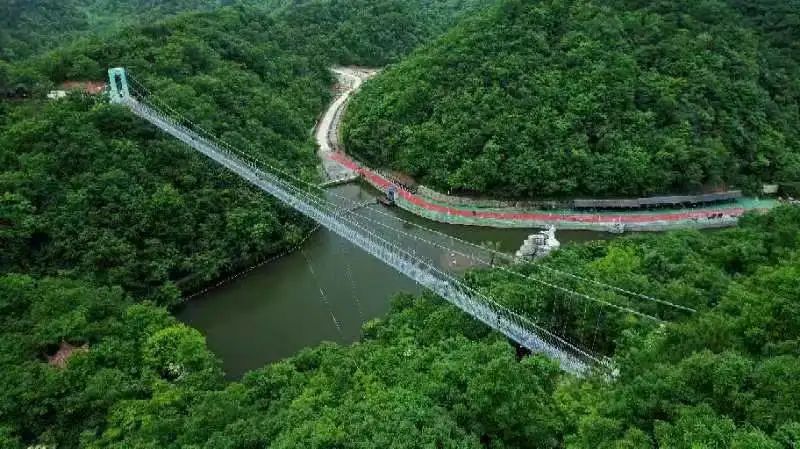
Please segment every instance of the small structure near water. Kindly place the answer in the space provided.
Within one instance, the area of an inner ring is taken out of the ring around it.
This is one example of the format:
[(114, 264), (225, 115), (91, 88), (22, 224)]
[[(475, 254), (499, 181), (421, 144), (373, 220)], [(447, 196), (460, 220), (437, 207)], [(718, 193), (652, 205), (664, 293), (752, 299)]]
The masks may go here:
[(387, 207), (392, 207), (396, 206), (396, 200), (397, 190), (395, 186), (389, 186), (385, 196), (377, 198), (378, 203), (382, 204)]
[(518, 261), (522, 261), (544, 257), (560, 247), (560, 243), (555, 236), (556, 229), (553, 225), (547, 229), (538, 233), (529, 235), (515, 255)]

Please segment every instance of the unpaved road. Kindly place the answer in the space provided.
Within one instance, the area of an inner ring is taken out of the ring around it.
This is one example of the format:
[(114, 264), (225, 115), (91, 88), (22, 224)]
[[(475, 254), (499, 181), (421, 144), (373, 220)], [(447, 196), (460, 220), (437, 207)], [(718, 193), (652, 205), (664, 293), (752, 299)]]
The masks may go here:
[(335, 73), (339, 81), (337, 88), (341, 90), (340, 95), (335, 98), (323, 115), (315, 131), (315, 136), (318, 146), (318, 155), (322, 163), (323, 170), (329, 181), (340, 180), (350, 178), (355, 175), (353, 171), (337, 162), (330, 157), (333, 152), (338, 150), (338, 130), (344, 108), (351, 95), (359, 89), (363, 82), (378, 73), (378, 69), (374, 69), (355, 67), (335, 67), (330, 70)]

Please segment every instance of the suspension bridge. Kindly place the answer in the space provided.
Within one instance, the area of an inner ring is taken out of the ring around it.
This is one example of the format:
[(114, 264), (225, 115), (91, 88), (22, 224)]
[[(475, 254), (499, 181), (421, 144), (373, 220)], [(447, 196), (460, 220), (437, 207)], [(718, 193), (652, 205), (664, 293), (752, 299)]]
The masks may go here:
[[(584, 375), (594, 369), (609, 370), (604, 358), (566, 339), (566, 329), (558, 331), (497, 302), (486, 294), (467, 284), (461, 275), (466, 267), (491, 266), (566, 295), (570, 298), (658, 323), (661, 319), (632, 307), (575, 290), (557, 280), (520, 272), (507, 265), (494, 263), (496, 257), (507, 258), (505, 254), (431, 230), (372, 208), (362, 209), (363, 204), (353, 203), (350, 199), (334, 195), (323, 195), (320, 188), (236, 148), (197, 125), (162, 101), (122, 68), (109, 69), (109, 93), (111, 102), (126, 107), (134, 114), (258, 188), (281, 201), (444, 299), (526, 349), (546, 356), (558, 362), (564, 371), (577, 375)], [(692, 309), (550, 267), (542, 266), (542, 273), (548, 273), (628, 297), (660, 304), (678, 310), (693, 313)], [(423, 234), (407, 232), (410, 225), (424, 230)], [(455, 263), (457, 258), (467, 263)]]

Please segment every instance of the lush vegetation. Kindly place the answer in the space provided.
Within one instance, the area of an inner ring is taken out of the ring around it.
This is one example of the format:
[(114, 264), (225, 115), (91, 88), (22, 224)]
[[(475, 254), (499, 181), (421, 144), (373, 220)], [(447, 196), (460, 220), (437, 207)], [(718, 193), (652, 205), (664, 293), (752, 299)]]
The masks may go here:
[[(550, 270), (545, 269), (539, 264), (516, 270), (528, 276), (564, 286), (597, 299), (626, 307), (663, 320), (680, 321), (687, 317), (686, 311), (657, 302), (627, 295), (557, 273), (553, 269), (603, 281), (654, 298), (668, 299), (671, 303), (705, 312), (715, 310), (725, 301), (739, 301), (738, 297), (728, 298), (734, 285), (742, 279), (750, 279), (746, 288), (763, 295), (769, 295), (770, 288), (778, 288), (759, 274), (759, 269), (774, 274), (782, 266), (786, 268), (784, 274), (790, 274), (796, 263), (800, 243), (797, 225), (791, 222), (798, 215), (797, 210), (786, 210), (767, 216), (749, 216), (744, 218), (742, 226), (720, 233), (703, 233), (695, 231), (675, 232), (654, 238), (650, 236), (631, 237), (612, 242), (594, 242), (555, 253), (545, 264)], [(646, 318), (617, 313), (595, 303), (588, 303), (563, 292), (557, 292), (542, 284), (504, 271), (474, 272), (470, 278), (491, 296), (532, 317), (543, 317), (541, 325), (558, 331), (573, 341), (602, 354), (612, 355), (620, 342), (617, 338), (624, 333), (648, 328), (653, 323)], [(772, 298), (771, 302), (794, 301), (792, 294), (781, 298)], [(768, 324), (764, 329), (772, 329), (775, 324)], [(773, 226), (773, 231), (763, 232)]]
[[(11, 110), (0, 133), (0, 190), (4, 193), (0, 220), (8, 223), (0, 238), (4, 250), (0, 262), (3, 271), (86, 276), (104, 285), (119, 285), (141, 297), (150, 297), (167, 304), (176, 300), (175, 281), (184, 281), (190, 289), (249, 259), (260, 257), (299, 240), (304, 232), (302, 222), (268, 198), (186, 150), (176, 142), (121, 109), (107, 105), (107, 98), (73, 96), (55, 103), (23, 102)], [(46, 80), (101, 78), (107, 66), (148, 67), (143, 78), (163, 99), (211, 131), (296, 173), (312, 177), (315, 161), (309, 134), (316, 113), (328, 99), (329, 76), (323, 67), (266, 43), (254, 44), (232, 33), (252, 20), (243, 13), (231, 11), (225, 14), (187, 17), (141, 30), (136, 40), (83, 43), (51, 54), (35, 63)], [(244, 142), (259, 142), (255, 150)]]
[(0, 5), (0, 59), (11, 59), (29, 54), (41, 46), (54, 43), (57, 35), (63, 35), (85, 29), (88, 26), (86, 16), (79, 11), (77, 1), (52, 0), (43, 0), (39, 1), (8, 1)]
[[(120, 109), (105, 104), (106, 99), (74, 96), (56, 103), (18, 102), (0, 107), (0, 190), (3, 194), (0, 222), (6, 224), (0, 236), (2, 271), (87, 277), (105, 285), (120, 285), (133, 294), (167, 304), (175, 302), (180, 291), (194, 288), (225, 272), (298, 242), (304, 232), (304, 222), (234, 177), (210, 166), (204, 159), (184, 150), (179, 144)], [(329, 100), (331, 79), (327, 67), (341, 57), (340, 48), (349, 48), (348, 62), (387, 62), (409, 48), (426, 33), (396, 20), (398, 11), (412, 7), (403, 1), (364, 2), (345, 7), (335, 2), (315, 2), (277, 14), (242, 6), (211, 13), (189, 15), (137, 28), (114, 40), (101, 37), (83, 40), (22, 63), (0, 66), (0, 89), (21, 90), (38, 98), (55, 83), (71, 79), (104, 79), (107, 67), (126, 66), (162, 100), (211, 132), (258, 157), (306, 179), (314, 180), (316, 160), (309, 133), (317, 114)], [(387, 35), (372, 41), (351, 30), (368, 31), (377, 26)], [(329, 28), (327, 18), (336, 10), (347, 26)], [(370, 15), (360, 14), (369, 5)], [(425, 32), (435, 33), (433, 24)], [(443, 23), (438, 17), (428, 22)]]
[[(547, 263), (576, 261), (585, 274), (631, 288), (658, 289), (701, 310), (665, 327), (631, 325), (631, 317), (618, 317), (629, 326), (599, 328), (603, 339), (617, 342), (615, 362), (620, 374), (614, 381), (569, 378), (543, 357), (516, 358), (512, 346), (453, 307), (433, 298), (398, 297), (388, 318), (366, 325), (363, 342), (347, 347), (325, 344), (246, 375), (242, 382), (224, 383), (218, 361), (206, 350), (201, 334), (175, 322), (162, 308), (135, 304), (119, 289), (94, 287), (83, 282), (11, 275), (0, 278), (0, 326), (4, 370), (0, 376), (0, 437), (8, 448), (37, 441), (65, 448), (139, 447), (314, 448), (340, 447), (547, 448), (680, 448), (717, 447), (791, 449), (800, 443), (800, 310), (797, 305), (800, 252), (799, 208), (781, 208), (764, 217), (749, 216), (740, 229), (711, 234), (691, 232), (617, 240), (567, 248)], [(63, 341), (89, 348), (72, 356), (63, 370), (49, 365), (44, 360)], [(488, 272), (482, 282), (500, 294), (530, 287)], [(549, 292), (530, 291), (525, 297), (534, 303), (548, 300)], [(546, 320), (562, 312), (543, 307), (539, 314)]]
[(287, 25), (282, 29), (283, 43), (307, 46), (317, 55), (329, 55), (336, 64), (379, 66), (394, 62), (451, 25), (460, 17), (491, 4), (493, 0), (417, 0), (409, 1), (387, 0), (273, 0), (270, 9)]
[(183, 0), (177, 1), (125, 0), (121, 1), (101, 0), (82, 1), (76, 0), (9, 0), (0, 5), (0, 59), (13, 60), (25, 57), (43, 49), (54, 47), (68, 39), (100, 32), (108, 32), (143, 21), (153, 21), (184, 11), (212, 9), (230, 2), (223, 0)]
[[(258, 15), (269, 14), (280, 17), (282, 31), (305, 45), (314, 46), (320, 55), (333, 55), (340, 64), (356, 63), (378, 65), (395, 60), (435, 34), (443, 31), (460, 16), (489, 4), (492, 0), (357, 0), (353, 1), (335, 0), (120, 0), (39, 0), (27, 1), (13, 0), (0, 5), (0, 60), (16, 60), (56, 46), (68, 39), (100, 34), (112, 39), (111, 33), (139, 23), (151, 23), (182, 12), (215, 10), (223, 6), (238, 5)], [(130, 34), (126, 33), (115, 37), (123, 40)]]
[[(398, 297), (388, 317), (365, 325), (363, 341), (347, 347), (325, 344), (246, 375), (240, 382), (225, 382), (218, 359), (207, 350), (202, 334), (177, 322), (166, 310), (186, 291), (238, 265), (295, 243), (308, 226), (298, 217), (100, 97), (75, 95), (52, 103), (40, 99), (42, 93), (63, 79), (102, 79), (107, 66), (126, 65), (162, 99), (208, 129), (259, 157), (313, 180), (315, 163), (308, 129), (329, 97), (327, 65), (338, 62), (389, 63), (453, 19), (432, 16), (410, 28), (399, 16), (413, 9), (452, 16), (478, 2), (420, 2), (274, 2), (271, 14), (243, 6), (187, 16), (131, 29), (124, 39), (86, 39), (24, 62), (0, 65), (0, 86), (20, 87), (34, 99), (0, 104), (0, 447), (16, 449), (39, 443), (60, 448), (370, 448), (379, 447), (496, 448), (682, 448), (713, 447), (793, 449), (800, 445), (800, 285), (800, 208), (783, 207), (765, 216), (747, 216), (740, 228), (714, 233), (682, 232), (566, 247), (544, 263), (698, 309), (693, 315), (575, 284), (584, 293), (676, 321), (661, 328), (631, 314), (608, 311), (496, 270), (470, 273), (468, 282), (553, 328), (570, 329), (570, 338), (613, 358), (620, 374), (611, 382), (598, 377), (580, 380), (562, 374), (553, 363), (539, 356), (517, 358), (515, 349), (497, 334), (435, 297)], [(755, 26), (774, 37), (792, 35), (766, 14)], [(76, 349), (62, 367), (50, 361), (66, 343)], [(535, 277), (555, 276), (532, 265), (522, 268)], [(366, 39), (351, 30), (376, 31)], [(352, 4), (349, 16), (334, 16)], [(794, 43), (781, 49), (792, 54)]]
[(627, 196), (702, 190), (734, 185), (756, 192), (763, 182), (800, 180), (799, 150), (800, 58), (797, 2), (728, 0), (689, 1), (506, 0), (465, 22), (366, 85), (349, 107), (343, 135), (348, 149), (373, 164), (399, 169), (440, 190), (514, 197)]

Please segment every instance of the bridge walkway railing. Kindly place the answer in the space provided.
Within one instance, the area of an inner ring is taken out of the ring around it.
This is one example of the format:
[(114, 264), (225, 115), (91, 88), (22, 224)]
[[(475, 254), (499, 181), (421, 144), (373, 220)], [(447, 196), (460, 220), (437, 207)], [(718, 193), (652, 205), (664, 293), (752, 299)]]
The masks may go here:
[(310, 194), (276, 175), (264, 170), (255, 163), (237, 155), (198, 134), (155, 108), (131, 97), (126, 97), (123, 102), (135, 114), (204, 155), (338, 235), (437, 294), (460, 309), (533, 352), (541, 353), (559, 362), (562, 369), (573, 374), (582, 375), (601, 362), (596, 357), (485, 296), (429, 263), (410, 253), (394, 242), (388, 241), (369, 229), (368, 224), (361, 222), (358, 217), (341, 210), (324, 199)]

